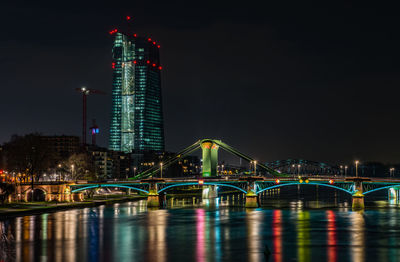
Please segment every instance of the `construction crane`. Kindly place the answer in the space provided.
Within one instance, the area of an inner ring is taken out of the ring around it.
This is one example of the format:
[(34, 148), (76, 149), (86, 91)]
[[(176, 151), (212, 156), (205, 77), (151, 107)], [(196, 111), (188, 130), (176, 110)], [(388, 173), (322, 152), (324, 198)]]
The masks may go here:
[(76, 91), (80, 92), (82, 95), (83, 106), (82, 109), (82, 143), (84, 147), (86, 144), (86, 123), (87, 125), (86, 118), (86, 114), (87, 108), (86, 104), (87, 96), (90, 94), (106, 94), (105, 92), (93, 89), (90, 89), (84, 86), (80, 88), (76, 88)]

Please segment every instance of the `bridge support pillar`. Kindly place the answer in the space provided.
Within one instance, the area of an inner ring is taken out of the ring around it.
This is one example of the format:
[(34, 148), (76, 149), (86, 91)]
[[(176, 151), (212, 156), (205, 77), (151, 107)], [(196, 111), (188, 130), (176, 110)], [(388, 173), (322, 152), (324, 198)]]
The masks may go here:
[(258, 195), (251, 191), (246, 194), (245, 205), (246, 208), (258, 208), (259, 206), (259, 200)]
[(218, 196), (217, 186), (213, 186), (213, 185), (211, 186), (203, 186), (202, 191), (202, 199), (208, 199), (217, 198)]
[(147, 207), (153, 208), (163, 206), (164, 204), (164, 197), (159, 195), (157, 187), (157, 183), (160, 182), (164, 182), (164, 180), (155, 178), (148, 180), (145, 181), (149, 182), (149, 193), (147, 199)]
[(202, 176), (205, 177), (210, 177), (217, 176), (218, 155), (218, 152), (219, 146), (216, 144), (211, 140), (207, 141), (205, 141), (201, 144), (202, 152)]
[(389, 188), (388, 193), (388, 200), (391, 202), (389, 203), (399, 204), (400, 200), (399, 202), (400, 194), (400, 188), (399, 188), (391, 187), (393, 188)]
[(247, 191), (245, 201), (245, 207), (248, 208), (257, 208), (260, 206), (259, 203), (259, 197), (257, 193), (256, 192), (256, 185), (255, 183), (258, 178), (256, 177), (248, 177), (247, 179), (246, 177), (247, 183)]
[(363, 210), (365, 208), (364, 203), (364, 195), (359, 191), (357, 191), (352, 197), (352, 209), (355, 210)]
[(352, 196), (352, 209), (355, 210), (363, 210), (365, 207), (364, 202), (363, 185), (363, 181), (367, 181), (369, 179), (365, 178), (357, 177), (352, 177), (354, 178), (350, 178), (346, 179), (354, 182), (354, 188), (355, 192)]
[(160, 202), (159, 195), (157, 194), (149, 194), (147, 198), (147, 207), (160, 207)]

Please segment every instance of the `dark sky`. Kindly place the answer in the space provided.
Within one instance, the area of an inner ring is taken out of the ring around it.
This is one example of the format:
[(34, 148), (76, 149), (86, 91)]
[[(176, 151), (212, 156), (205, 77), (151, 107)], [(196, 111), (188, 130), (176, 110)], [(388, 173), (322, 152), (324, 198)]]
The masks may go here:
[(0, 55), (1, 115), (0, 143), (7, 141), (13, 133), (23, 134), (35, 131), (50, 135), (55, 134), (81, 135), (81, 97), (74, 89), (83, 85), (108, 92), (107, 96), (95, 95), (88, 97), (88, 119), (96, 118), (101, 130), (99, 145), (107, 146), (111, 104), (111, 39), (107, 32), (119, 24), (126, 15), (134, 17), (135, 33), (153, 38), (161, 44), (162, 78), (166, 144), (167, 150), (176, 151), (201, 138), (217, 138), (264, 162), (289, 158), (302, 158), (333, 163), (343, 163), (358, 159), (365, 161), (400, 162), (400, 138), (399, 133), (400, 41), (398, 7), (384, 5), (377, 2), (373, 5), (350, 3), (345, 4), (335, 1), (335, 5), (294, 5), (289, 2), (271, 5), (262, 2), (242, 1), (238, 4), (223, 1), (190, 3), (185, 0), (179, 3), (147, 1), (76, 2), (72, 1), (26, 1), (6, 4), (2, 2), (0, 10)]

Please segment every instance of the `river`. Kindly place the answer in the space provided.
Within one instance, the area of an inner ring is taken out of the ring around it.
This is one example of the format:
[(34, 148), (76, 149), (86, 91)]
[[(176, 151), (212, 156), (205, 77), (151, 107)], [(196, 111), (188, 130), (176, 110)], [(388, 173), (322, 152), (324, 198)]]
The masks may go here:
[(338, 192), (325, 195), (314, 189), (305, 193), (300, 190), (268, 192), (262, 196), (262, 208), (246, 209), (242, 207), (243, 198), (239, 195), (227, 195), (213, 201), (201, 201), (195, 198), (183, 199), (169, 199), (167, 209), (147, 210), (145, 201), (130, 202), (104, 206), (55, 212), (0, 220), (0, 261), (154, 261), (158, 262), (175, 261), (266, 261), (266, 257), (271, 261), (400, 261), (400, 210), (398, 205), (385, 201), (383, 195), (365, 201), (368, 208), (363, 212), (352, 212), (350, 199)]

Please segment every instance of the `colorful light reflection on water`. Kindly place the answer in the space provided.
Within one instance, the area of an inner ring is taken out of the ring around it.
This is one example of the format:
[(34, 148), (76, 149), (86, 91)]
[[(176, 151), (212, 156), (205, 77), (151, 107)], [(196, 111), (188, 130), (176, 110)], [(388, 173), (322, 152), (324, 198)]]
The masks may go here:
[(59, 212), (40, 215), (14, 218), (0, 221), (0, 261), (155, 261), (159, 262), (176, 261), (265, 261), (265, 251), (270, 250), (269, 261), (327, 261), (331, 262), (342, 261), (397, 261), (400, 256), (400, 211), (396, 208), (374, 209), (361, 212), (339, 209), (299, 209), (297, 203), (295, 208), (273, 209), (263, 208), (249, 210), (239, 207), (230, 207), (222, 201), (217, 203), (208, 202), (205, 206), (197, 205), (171, 209), (147, 210), (144, 202), (137, 202)]

